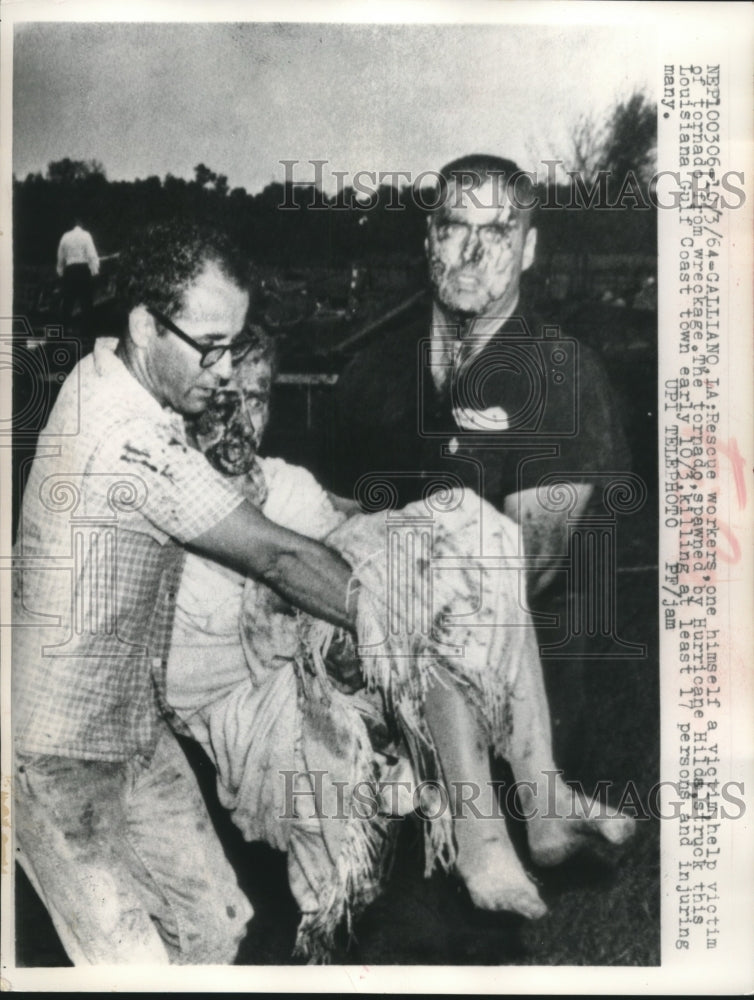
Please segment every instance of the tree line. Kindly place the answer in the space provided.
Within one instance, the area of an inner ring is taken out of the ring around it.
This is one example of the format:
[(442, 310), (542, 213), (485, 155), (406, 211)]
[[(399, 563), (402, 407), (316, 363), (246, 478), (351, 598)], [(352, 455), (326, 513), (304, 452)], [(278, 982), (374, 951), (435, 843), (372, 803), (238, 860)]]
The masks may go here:
[[(230, 185), (227, 177), (200, 162), (189, 180), (168, 174), (129, 181), (109, 181), (104, 165), (95, 160), (82, 161), (66, 158), (49, 163), (45, 174), (32, 172), (23, 179), (13, 177), (15, 265), (53, 266), (59, 239), (75, 215), (81, 217), (102, 254), (117, 252), (137, 227), (177, 215), (194, 215), (227, 226), (253, 260), (283, 267), (338, 267), (355, 260), (414, 259), (422, 255), (426, 211), (411, 186), (378, 185), (366, 204), (358, 191), (348, 187), (331, 197), (314, 185), (275, 181), (256, 194)], [(592, 120), (581, 118), (572, 133), (572, 147), (562, 164), (577, 176), (549, 177), (539, 184), (536, 226), (539, 230), (539, 260), (546, 260), (554, 254), (615, 253), (653, 255), (656, 251), (656, 211), (648, 195), (656, 138), (655, 107), (640, 93), (615, 107), (610, 119), (598, 128)], [(597, 190), (601, 174), (605, 186), (591, 202), (583, 196)], [(605, 212), (604, 199), (616, 201), (622, 194), (622, 201)]]

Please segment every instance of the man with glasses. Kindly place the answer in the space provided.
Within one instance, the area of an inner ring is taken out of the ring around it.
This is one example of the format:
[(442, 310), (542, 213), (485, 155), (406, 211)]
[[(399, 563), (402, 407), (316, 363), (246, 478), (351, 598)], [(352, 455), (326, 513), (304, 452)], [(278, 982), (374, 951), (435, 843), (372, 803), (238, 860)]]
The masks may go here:
[(348, 598), (350, 567), (330, 549), (270, 522), (187, 444), (183, 418), (200, 413), (230, 376), (232, 355), (242, 356), (249, 297), (246, 263), (219, 232), (195, 226), (170, 224), (152, 227), (121, 255), (120, 292), (129, 317), (121, 340), (101, 339), (65, 381), (40, 439), (25, 491), (16, 548), (13, 647), (13, 723), (16, 760), (15, 834), (18, 857), (49, 911), (64, 946), (74, 964), (162, 963), (213, 964), (232, 962), (252, 912), (215, 835), (194, 776), (164, 718), (165, 675), (173, 607), (185, 546), (265, 582), (287, 600), (346, 629), (353, 625)]

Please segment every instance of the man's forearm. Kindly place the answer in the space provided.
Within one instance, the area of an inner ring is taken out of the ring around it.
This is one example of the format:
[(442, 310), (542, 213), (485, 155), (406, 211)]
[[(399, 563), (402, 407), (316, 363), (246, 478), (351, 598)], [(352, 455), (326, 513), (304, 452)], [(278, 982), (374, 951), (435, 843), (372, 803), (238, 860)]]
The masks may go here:
[(318, 617), (350, 630), (355, 628), (356, 598), (351, 569), (338, 553), (320, 543), (274, 524), (249, 503), (244, 502), (222, 521), (191, 542), (191, 548), (242, 573), (262, 580), (292, 604)]
[(356, 583), (352, 581), (351, 568), (337, 553), (313, 541), (309, 550), (299, 548), (295, 551), (278, 553), (273, 559), (270, 567), (263, 576), (264, 581), (290, 602), (313, 615), (350, 630), (354, 630), (356, 605)]

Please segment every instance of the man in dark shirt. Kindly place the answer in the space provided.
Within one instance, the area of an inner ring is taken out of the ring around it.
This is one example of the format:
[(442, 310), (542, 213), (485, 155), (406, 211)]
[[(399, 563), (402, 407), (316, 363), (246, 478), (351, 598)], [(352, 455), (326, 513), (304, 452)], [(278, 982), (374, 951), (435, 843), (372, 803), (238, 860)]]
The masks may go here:
[[(405, 503), (435, 488), (462, 482), (521, 525), (526, 588), (547, 665), (546, 646), (557, 646), (568, 654), (546, 670), (561, 757), (577, 724), (581, 692), (579, 662), (585, 630), (580, 620), (585, 577), (574, 561), (573, 529), (604, 512), (605, 489), (630, 463), (604, 370), (595, 354), (532, 311), (521, 295), (521, 277), (534, 261), (537, 233), (531, 222), (536, 195), (531, 180), (513, 162), (488, 155), (470, 155), (450, 164), (440, 172), (443, 183), (437, 207), (429, 214), (425, 244), (433, 295), (419, 318), (363, 350), (345, 369), (338, 386), (339, 441), (342, 458), (340, 489), (364, 498), (380, 481), (389, 480), (395, 504)], [(577, 676), (563, 685), (565, 670)]]

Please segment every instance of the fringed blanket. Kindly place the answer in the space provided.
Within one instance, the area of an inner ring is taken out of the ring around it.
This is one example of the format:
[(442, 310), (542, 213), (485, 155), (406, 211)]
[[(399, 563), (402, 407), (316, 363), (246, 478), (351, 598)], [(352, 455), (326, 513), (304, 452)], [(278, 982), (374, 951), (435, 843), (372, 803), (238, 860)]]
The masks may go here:
[[(397, 823), (383, 811), (381, 758), (369, 739), (375, 721), (407, 749), (417, 781), (442, 782), (442, 771), (423, 710), (426, 691), (438, 668), (467, 690), (485, 722), (491, 746), (504, 756), (509, 732), (507, 697), (522, 658), (538, 655), (523, 599), (524, 577), (509, 561), (521, 554), (518, 527), (472, 493), (455, 492), (389, 512), (356, 516), (343, 523), (310, 475), (279, 461), (262, 462), (268, 487), (266, 516), (302, 533), (322, 537), (352, 565), (359, 586), (357, 642), (367, 689), (354, 695), (343, 694), (328, 679), (323, 658), (339, 630), (303, 614), (292, 616), (266, 586), (239, 578), (195, 556), (189, 557), (180, 593), (168, 678), (168, 699), (216, 763), (219, 796), (247, 840), (262, 840), (287, 853), (290, 885), (302, 913), (296, 950), (314, 961), (327, 960), (336, 932), (377, 895), (388, 870)], [(456, 855), (448, 810), (426, 823), (426, 872), (438, 864), (449, 869)]]

